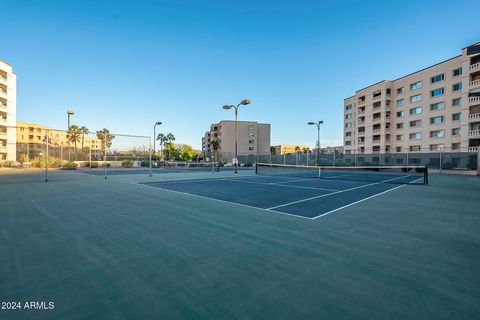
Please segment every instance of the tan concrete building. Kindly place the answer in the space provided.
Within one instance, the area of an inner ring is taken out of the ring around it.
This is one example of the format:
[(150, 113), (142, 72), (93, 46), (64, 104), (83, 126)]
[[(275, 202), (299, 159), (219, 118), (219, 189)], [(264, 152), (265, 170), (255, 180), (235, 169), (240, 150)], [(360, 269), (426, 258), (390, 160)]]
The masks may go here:
[[(271, 128), (270, 124), (259, 123), (248, 121), (238, 121), (238, 155), (270, 155), (270, 136)], [(212, 141), (217, 140), (218, 142), (218, 148), (216, 152), (233, 155), (235, 151), (235, 121), (223, 120), (218, 123), (210, 125), (210, 131), (207, 131), (202, 139), (202, 152), (207, 153), (212, 153), (215, 151), (212, 145)]]
[(423, 152), (434, 152), (443, 151), (450, 152), (463, 151), (478, 152), (480, 145), (480, 43), (462, 49), (460, 55), (394, 80), (385, 80), (356, 91), (355, 95), (344, 100), (344, 145), (345, 153)]
[(306, 151), (310, 151), (310, 146), (300, 145), (275, 145), (277, 146), (272, 146), (272, 154), (275, 155), (280, 155), (294, 153), (298, 151), (302, 152)]
[[(25, 153), (26, 149), (31, 156), (31, 152), (42, 152), (45, 146), (48, 129), (49, 146), (53, 148), (58, 147), (62, 148), (73, 147), (75, 146), (73, 144), (68, 142), (67, 131), (61, 130), (56, 130), (43, 125), (16, 121), (16, 142), (20, 153)], [(91, 149), (95, 154), (101, 152), (101, 142), (99, 139), (86, 136), (81, 138), (76, 147), (81, 148)]]
[(16, 159), (16, 132), (14, 127), (16, 122), (16, 75), (13, 71), (13, 66), (1, 60), (0, 61), (0, 161), (6, 161), (4, 160), (15, 161)]

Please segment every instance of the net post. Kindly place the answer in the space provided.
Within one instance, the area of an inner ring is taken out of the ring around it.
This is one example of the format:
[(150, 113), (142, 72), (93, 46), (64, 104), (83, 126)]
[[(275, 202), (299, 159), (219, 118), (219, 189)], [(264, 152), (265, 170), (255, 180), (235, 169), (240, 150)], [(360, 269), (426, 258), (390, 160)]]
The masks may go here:
[(428, 166), (425, 166), (424, 173), (424, 185), (428, 185), (429, 184), (428, 177), (429, 176), (428, 173)]
[(439, 172), (441, 175), (442, 171), (442, 152), (440, 149), (439, 154)]
[(258, 174), (258, 162), (255, 162), (255, 174)]
[(46, 148), (45, 165), (45, 182), (48, 182), (48, 168), (49, 150), (49, 131), (50, 130), (46, 129)]

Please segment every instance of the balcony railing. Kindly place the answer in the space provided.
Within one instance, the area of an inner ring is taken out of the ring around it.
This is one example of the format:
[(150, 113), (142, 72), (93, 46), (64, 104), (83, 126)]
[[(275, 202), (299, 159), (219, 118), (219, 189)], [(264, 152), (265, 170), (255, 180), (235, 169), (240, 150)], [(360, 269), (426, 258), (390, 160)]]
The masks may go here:
[(480, 130), (471, 130), (468, 132), (468, 136), (471, 137), (475, 137), (480, 136)]
[(478, 152), (480, 148), (480, 147), (469, 147), (468, 150), (468, 152)]
[(478, 80), (470, 81), (469, 86), (471, 88), (480, 86), (480, 79)]
[(7, 81), (7, 76), (5, 75), (0, 75), (0, 83), (4, 83), (4, 85)]
[(6, 98), (7, 96), (7, 91), (3, 89), (0, 89), (0, 97), (2, 97)]
[(476, 113), (474, 114), (470, 114), (469, 116), (469, 120), (480, 120), (480, 113)]
[(480, 70), (480, 63), (476, 63), (472, 65), (470, 65), (470, 72), (477, 71), (475, 70)]
[(358, 105), (362, 105), (365, 104), (365, 100), (358, 100)]
[(480, 97), (470, 97), (469, 99), (468, 97), (468, 102), (469, 104), (473, 104), (480, 103)]

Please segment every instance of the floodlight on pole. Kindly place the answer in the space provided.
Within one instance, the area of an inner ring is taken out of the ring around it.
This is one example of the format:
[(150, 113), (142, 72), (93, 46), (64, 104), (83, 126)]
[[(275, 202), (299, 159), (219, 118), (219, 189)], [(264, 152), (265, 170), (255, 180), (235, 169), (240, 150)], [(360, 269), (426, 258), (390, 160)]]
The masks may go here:
[(251, 104), (251, 100), (245, 99), (244, 98), (237, 106), (233, 105), (225, 105), (224, 104), (223, 109), (227, 110), (230, 109), (234, 109), (235, 111), (235, 158), (234, 163), (235, 161), (234, 168), (234, 173), (238, 173), (238, 122), (238, 112), (240, 105), (246, 105)]
[(70, 130), (70, 116), (73, 115), (74, 115), (74, 111), (72, 109), (68, 109), (67, 112), (67, 118), (68, 126), (68, 130)]

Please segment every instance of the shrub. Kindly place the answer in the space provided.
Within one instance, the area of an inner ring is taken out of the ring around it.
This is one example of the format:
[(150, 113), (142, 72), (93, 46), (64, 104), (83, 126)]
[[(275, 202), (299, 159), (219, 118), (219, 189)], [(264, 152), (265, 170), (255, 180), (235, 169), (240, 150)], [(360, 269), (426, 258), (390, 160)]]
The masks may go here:
[(123, 160), (122, 163), (122, 167), (127, 168), (132, 168), (134, 164), (133, 161), (129, 160)]
[[(36, 157), (31, 160), (32, 167), (39, 168), (44, 168), (45, 166), (45, 158), (43, 157)], [(49, 157), (48, 162), (48, 166), (51, 168), (57, 168), (61, 166), (62, 164), (60, 158), (54, 157)]]
[[(150, 162), (146, 160), (142, 160), (144, 161), (141, 161), (141, 167), (148, 167), (150, 166)], [(153, 166), (153, 163), (152, 164)]]
[(16, 162), (8, 160), (6, 161), (4, 161), (0, 162), (0, 167), (12, 167), (16, 165)]
[(65, 170), (76, 170), (78, 166), (76, 163), (72, 162), (64, 164), (62, 169)]
[(90, 162), (88, 162), (84, 165), (87, 167), (96, 168), (98, 168), (99, 165), (98, 162), (94, 161), (92, 161), (90, 165)]

